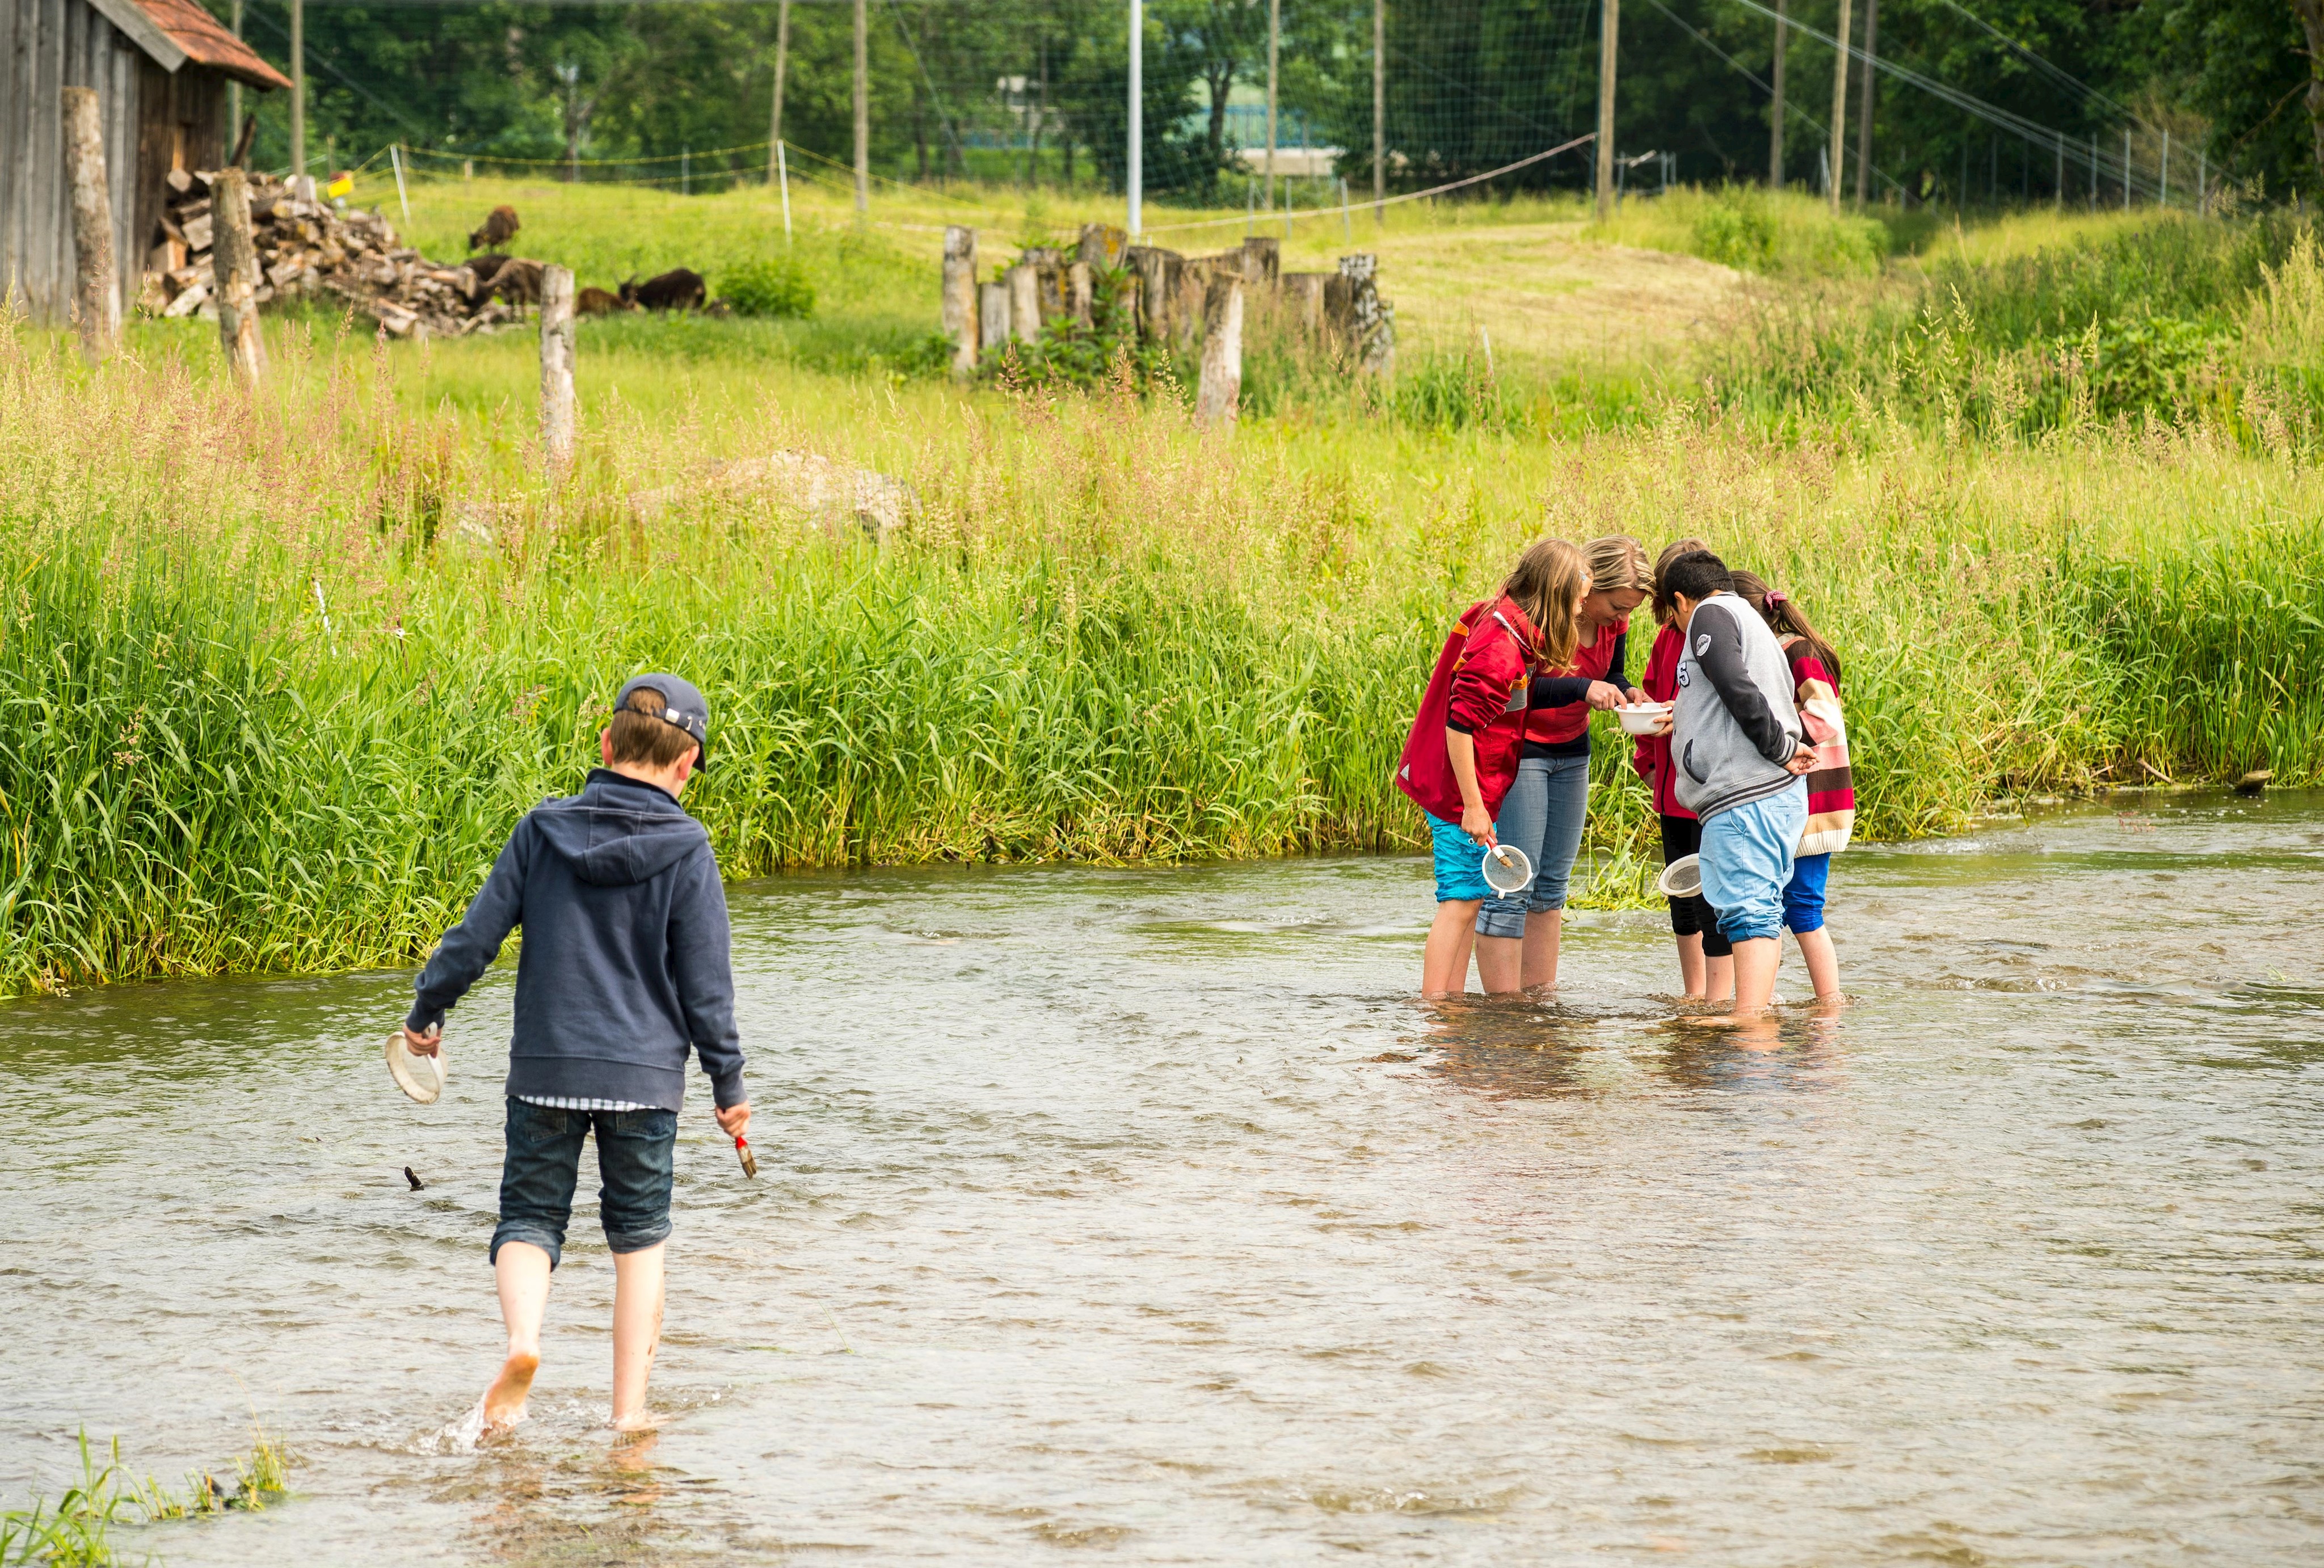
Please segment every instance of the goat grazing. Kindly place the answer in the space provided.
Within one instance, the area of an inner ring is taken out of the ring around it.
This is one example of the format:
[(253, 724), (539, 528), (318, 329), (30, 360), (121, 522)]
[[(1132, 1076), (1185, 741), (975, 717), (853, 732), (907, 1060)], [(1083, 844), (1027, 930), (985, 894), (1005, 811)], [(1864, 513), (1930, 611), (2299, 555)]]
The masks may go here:
[(706, 299), (706, 283), (700, 274), (681, 267), (663, 273), (641, 283), (633, 278), (621, 284), (621, 299), (631, 306), (657, 310), (701, 309)]
[(506, 244), (518, 231), (521, 226), (518, 215), (512, 206), (502, 205), (493, 209), (481, 227), (468, 235), (468, 248), (472, 251), (482, 249), (495, 249)]

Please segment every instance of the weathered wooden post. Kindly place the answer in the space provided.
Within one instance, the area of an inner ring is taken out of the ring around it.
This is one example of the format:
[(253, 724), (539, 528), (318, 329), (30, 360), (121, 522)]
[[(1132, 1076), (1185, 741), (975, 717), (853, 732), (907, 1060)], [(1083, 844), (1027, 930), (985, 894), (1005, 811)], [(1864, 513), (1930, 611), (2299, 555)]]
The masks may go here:
[(542, 268), (540, 309), (540, 429), (544, 457), (551, 478), (560, 476), (570, 466), (576, 443), (574, 373), (576, 346), (575, 287), (573, 272), (565, 266), (549, 265)]
[(1172, 254), (1152, 246), (1131, 246), (1124, 253), (1127, 263), (1137, 277), (1141, 335), (1148, 341), (1160, 343), (1167, 331), (1170, 292), (1176, 279), (1169, 276), (1168, 262), (1175, 259)]
[(1244, 282), (1240, 276), (1222, 272), (1213, 276), (1205, 291), (1203, 315), (1204, 328), (1195, 411), (1197, 424), (1205, 427), (1234, 424), (1237, 419), (1240, 390)]
[(1041, 320), (1038, 273), (1037, 264), (1030, 261), (1021, 261), (1007, 272), (1006, 280), (1010, 299), (1010, 335), (1019, 341), (1031, 343), (1038, 337)]
[(981, 347), (977, 270), (977, 231), (971, 227), (954, 226), (945, 229), (943, 265), (942, 325), (954, 346), (952, 373), (964, 380), (973, 374)]
[(1011, 305), (1010, 286), (1002, 282), (991, 282), (982, 285), (979, 315), (981, 349), (988, 353), (1002, 350), (1011, 335)]
[(1093, 269), (1087, 262), (1076, 259), (1065, 267), (1065, 314), (1083, 326), (1092, 325), (1093, 309)]
[(211, 180), (214, 292), (223, 346), (231, 371), (244, 387), (254, 387), (265, 374), (266, 364), (254, 295), (259, 273), (249, 211), (247, 175), (241, 168), (220, 171)]
[(82, 351), (92, 364), (101, 359), (116, 346), (120, 329), (120, 302), (113, 241), (102, 125), (97, 95), (91, 88), (69, 87), (61, 89), (65, 160), (71, 196), (72, 234), (77, 259), (76, 303)]

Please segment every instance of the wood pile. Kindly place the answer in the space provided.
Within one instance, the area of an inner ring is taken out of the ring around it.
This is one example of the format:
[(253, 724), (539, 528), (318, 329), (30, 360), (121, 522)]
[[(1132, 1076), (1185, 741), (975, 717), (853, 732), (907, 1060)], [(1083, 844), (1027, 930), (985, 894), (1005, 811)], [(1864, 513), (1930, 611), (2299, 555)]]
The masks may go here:
[[(401, 244), (383, 216), (308, 199), (268, 174), (249, 174), (252, 232), (263, 280), (254, 292), (257, 302), (335, 296), (376, 320), (383, 334), (461, 336), (521, 319), (523, 305), (503, 298), (467, 265), (444, 266)], [(215, 317), (210, 171), (172, 171), (159, 236), (147, 256), (140, 307), (163, 318)]]

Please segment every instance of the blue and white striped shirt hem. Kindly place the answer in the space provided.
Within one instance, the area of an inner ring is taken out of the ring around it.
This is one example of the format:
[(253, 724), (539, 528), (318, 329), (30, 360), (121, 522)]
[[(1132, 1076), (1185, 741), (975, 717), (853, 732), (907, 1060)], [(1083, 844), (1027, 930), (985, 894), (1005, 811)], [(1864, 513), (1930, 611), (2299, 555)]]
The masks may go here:
[(630, 1102), (581, 1097), (563, 1097), (526, 1095), (514, 1097), (525, 1102), (547, 1108), (593, 1112), (613, 1112), (641, 1111), (651, 1107)]

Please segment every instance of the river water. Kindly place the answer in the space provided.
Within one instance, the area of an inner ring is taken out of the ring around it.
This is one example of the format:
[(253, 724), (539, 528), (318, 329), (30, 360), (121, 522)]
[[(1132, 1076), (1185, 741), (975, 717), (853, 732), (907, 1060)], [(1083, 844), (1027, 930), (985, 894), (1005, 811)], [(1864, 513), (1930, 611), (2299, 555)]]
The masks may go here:
[(684, 1119), (659, 1435), (618, 1442), (605, 1432), (611, 1273), (586, 1177), (530, 1425), (474, 1453), (444, 1441), (498, 1360), (489, 1269), (511, 970), (499, 970), (452, 1021), (452, 1090), (430, 1109), (397, 1096), (377, 1055), (409, 976), (130, 985), (0, 1009), (9, 1176), (0, 1198), (0, 1494), (60, 1488), (81, 1426), (164, 1479), (244, 1448), (253, 1412), (298, 1453), (293, 1497), (267, 1512), (134, 1531), (129, 1544), (173, 1563), (1315, 1563), (1341, 1556), (1452, 1563), (2311, 1563), (2324, 1559), (2324, 797), (2176, 798), (1989, 825), (1970, 838), (1847, 853), (1832, 881), (1849, 1008), (1787, 1020), (1773, 1050), (1670, 1025), (1668, 936), (1653, 916), (1581, 918), (1555, 1003), (1424, 1008), (1412, 1000), (1429, 884), (1418, 860), (1353, 859), (1157, 871), (974, 869), (788, 879), (734, 890), (735, 939), (762, 1176), (744, 1182), (698, 1091)]

